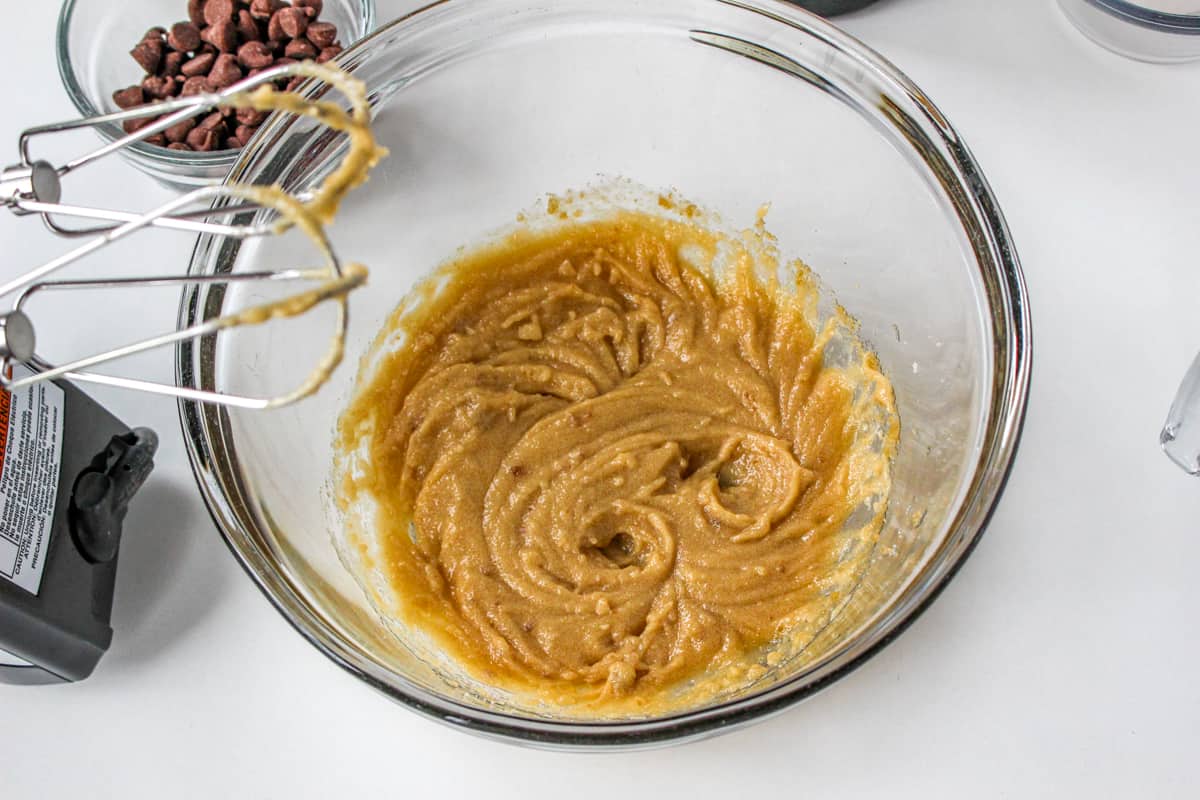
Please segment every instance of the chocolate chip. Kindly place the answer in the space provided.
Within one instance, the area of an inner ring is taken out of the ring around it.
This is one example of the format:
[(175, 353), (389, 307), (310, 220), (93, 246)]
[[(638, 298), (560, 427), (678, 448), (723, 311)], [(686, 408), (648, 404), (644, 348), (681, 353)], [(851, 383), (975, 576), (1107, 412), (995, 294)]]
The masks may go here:
[(270, 39), (296, 38), (303, 36), (308, 26), (308, 18), (301, 9), (288, 7), (281, 9), (272, 16), (268, 30), (268, 34)]
[(114, 102), (120, 109), (127, 109), (142, 105), (145, 101), (143, 89), (139, 84), (115, 91), (112, 96)]
[(144, 39), (130, 51), (130, 54), (146, 73), (153, 74), (157, 72), (163, 53), (163, 45), (161, 41), (154, 39)]
[(258, 69), (268, 67), (274, 62), (275, 58), (270, 48), (262, 42), (256, 41), (251, 41), (240, 46), (237, 52), (238, 62), (247, 69)]
[(161, 42), (167, 32), (164, 28), (156, 26), (148, 29), (141, 39), (144, 41), (148, 40)]
[(298, 88), (305, 80), (305, 76), (295, 76), (289, 79), (285, 87), (285, 91), (291, 92)]
[(283, 50), (286, 45), (286, 40), (280, 39), (279, 40), (273, 39), (268, 39), (265, 43), (270, 50), (277, 55), (282, 55)]
[(183, 75), (189, 77), (206, 75), (211, 68), (217, 57), (210, 53), (202, 53), (189, 60), (182, 65), (180, 70)]
[(201, 34), (202, 38), (223, 53), (235, 51), (237, 44), (237, 26), (228, 19), (208, 26)]
[(207, 78), (204, 75), (190, 76), (183, 84), (181, 90), (180, 95), (184, 97), (205, 93), (209, 91)]
[(207, 130), (197, 127), (187, 135), (186, 143), (194, 150), (199, 151), (210, 151), (216, 148), (219, 142), (220, 136), (216, 131), (211, 130)]
[(311, 16), (308, 12), (312, 10), (294, 7), (282, 10), (281, 25), (285, 34), (292, 38), (300, 38), (304, 35), (310, 23)]
[(145, 117), (141, 118), (129, 119), (122, 122), (123, 130), (128, 134), (133, 133), (151, 124), (157, 120), (153, 117)]
[(210, 25), (215, 25), (223, 21), (228, 23), (234, 19), (235, 5), (234, 0), (208, 0), (204, 3), (203, 12), (205, 21)]
[(152, 76), (148, 76), (142, 80), (142, 87), (146, 94), (150, 97), (158, 99), (165, 99), (176, 93), (176, 79), (172, 77)]
[(306, 15), (312, 18), (319, 16), (323, 10), (323, 0), (293, 0), (292, 5), (305, 11)]
[(316, 63), (324, 63), (338, 56), (343, 50), (342, 46), (335, 45), (322, 49), (316, 58)]
[(255, 127), (261, 124), (267, 117), (269, 113), (251, 108), (240, 108), (236, 110), (236, 119), (242, 125)]
[(299, 38), (293, 40), (286, 45), (284, 53), (286, 57), (294, 58), (298, 60), (310, 59), (316, 56), (318, 52), (317, 48), (310, 42), (307, 39)]
[(226, 141), (224, 145), (225, 149), (239, 149), (244, 146), (244, 143), (235, 137), (229, 137)]
[(309, 41), (319, 49), (331, 46), (334, 44), (337, 38), (337, 29), (336, 25), (326, 22), (313, 22), (307, 27), (306, 36)]
[(234, 134), (237, 139), (244, 143), (249, 142), (257, 131), (257, 126), (239, 125), (236, 129)]
[(221, 149), (221, 135), (214, 131), (207, 131), (202, 134), (199, 146), (189, 141), (193, 148), (200, 151), (209, 151)]
[(280, 42), (289, 37), (284, 33), (278, 11), (269, 20), (267, 28), (267, 37), (269, 41)]
[(204, 10), (205, 0), (188, 0), (187, 8), (188, 10), (188, 16), (191, 22), (198, 27), (205, 25), (206, 21), (204, 15)]
[(260, 20), (266, 20), (271, 18), (275, 12), (284, 7), (284, 4), (278, 0), (251, 0), (249, 11), (253, 17)]
[(181, 121), (171, 126), (164, 131), (165, 138), (170, 142), (175, 143), (182, 142), (186, 140), (188, 134), (196, 127), (196, 123), (194, 119), (189, 118)]
[(182, 65), (188, 56), (181, 52), (173, 51), (167, 53), (164, 57), (160, 70), (163, 75), (168, 76), (175, 76), (180, 74)]
[(239, 67), (235, 56), (229, 53), (218, 56), (208, 76), (209, 84), (215, 88), (225, 88), (235, 83), (241, 79), (243, 74)]
[(173, 25), (166, 39), (168, 46), (179, 52), (190, 52), (199, 47), (202, 42), (199, 28), (190, 22), (179, 22)]
[(224, 116), (221, 111), (216, 111), (206, 116), (198, 123), (197, 127), (206, 130), (214, 130), (223, 133), (227, 130), (224, 119)]
[(166, 146), (167, 142), (164, 135), (160, 133), (156, 134), (153, 134), (147, 137), (143, 140), (145, 143), (160, 146)]
[(247, 10), (243, 9), (238, 11), (237, 29), (239, 34), (244, 42), (256, 41), (261, 40), (262, 34), (258, 25)]
[(167, 149), (172, 150), (188, 152), (192, 152), (192, 147), (184, 142), (173, 142), (167, 145)]

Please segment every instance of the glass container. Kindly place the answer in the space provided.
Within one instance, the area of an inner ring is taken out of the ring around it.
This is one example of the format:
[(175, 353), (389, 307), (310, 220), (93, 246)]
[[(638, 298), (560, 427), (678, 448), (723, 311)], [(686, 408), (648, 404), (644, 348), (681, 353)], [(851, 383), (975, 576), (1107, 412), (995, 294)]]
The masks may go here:
[(1115, 52), (1138, 60), (1167, 63), (1188, 61), (1200, 58), (1200, 0), (1144, 0), (1140, 2), (1125, 0), (1059, 0), (1061, 6), (1068, 17), (1084, 34), (1097, 43)]
[[(66, 0), (60, 13), (57, 32), (57, 57), (59, 70), (65, 89), (81, 116), (90, 117), (119, 110), (112, 98), (113, 91), (140, 83), (145, 73), (128, 53), (151, 27), (169, 28), (173, 23), (187, 20), (187, 3), (183, 0)], [(167, 187), (182, 190), (221, 181), (238, 158), (237, 150), (202, 152), (175, 151), (138, 141), (120, 152), (133, 165)], [(320, 19), (336, 24), (343, 45), (359, 40), (373, 29), (375, 20), (375, 0), (326, 0)], [(95, 128), (103, 140), (109, 142), (126, 135), (118, 124), (105, 124)]]
[[(346, 202), (330, 233), (340, 254), (371, 267), (370, 284), (352, 297), (348, 358), (317, 397), (267, 415), (181, 404), (181, 420), (197, 481), (223, 536), (252, 579), (299, 633), (351, 674), (419, 713), (480, 734), (555, 747), (631, 747), (687, 739), (733, 728), (785, 708), (849, 672), (901, 632), (946, 584), (976, 543), (1000, 495), (1019, 439), (1030, 375), (1030, 316), (1019, 262), (996, 201), (965, 143), (930, 99), (888, 61), (818, 17), (774, 0), (557, 0), (444, 0), (386, 26), (345, 54), (345, 64), (368, 85), (377, 108), (376, 132), (391, 154)], [(549, 194), (583, 187), (613, 175), (677, 193), (748, 228), (763, 202), (783, 255), (802, 258), (853, 316), (895, 387), (902, 429), (887, 520), (868, 567), (849, 604), (801, 655), (771, 674), (712, 703), (656, 715), (596, 719), (486, 699), (472, 680), (420, 657), (419, 631), (406, 641), (383, 626), (334, 542), (341, 523), (328, 502), (332, 430), (353, 389), (359, 361), (390, 312), (420, 278)], [(180, 385), (262, 394), (296, 382), (333, 325), (332, 309), (301, 320), (232, 332), (178, 349)], [(234, 167), (230, 178), (303, 189), (321, 179), (344, 150), (343, 140), (300, 119), (269, 121)], [(313, 257), (301, 236), (245, 242), (200, 238), (189, 268), (197, 274), (296, 266)], [(181, 326), (233, 307), (272, 298), (267, 286), (198, 287), (183, 296)]]

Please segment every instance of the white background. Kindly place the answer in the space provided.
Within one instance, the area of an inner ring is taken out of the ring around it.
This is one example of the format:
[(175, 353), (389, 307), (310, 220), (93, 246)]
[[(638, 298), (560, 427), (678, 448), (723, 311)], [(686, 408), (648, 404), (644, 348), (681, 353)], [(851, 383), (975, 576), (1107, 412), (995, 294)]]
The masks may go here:
[[(1200, 580), (1200, 485), (1169, 464), (1155, 440), (1175, 386), (1200, 343), (1200, 64), (1164, 67), (1126, 61), (1084, 40), (1050, 0), (882, 0), (840, 23), (894, 61), (930, 94), (971, 143), (1008, 216), (1027, 275), (1034, 313), (1035, 375), (1024, 441), (1006, 494), (980, 547), (938, 602), (903, 636), (862, 669), (795, 709), (743, 731), (695, 744), (639, 754), (570, 755), (535, 752), (480, 740), (429, 722), (387, 701), (337, 668), (294, 633), (250, 584), (220, 541), (191, 483), (172, 402), (99, 390), (96, 395), (129, 423), (151, 425), (164, 437), (157, 470), (127, 521), (114, 618), (116, 642), (93, 676), (81, 684), (34, 688), (0, 686), (0, 797), (463, 797), (584, 798), (629, 795), (751, 797), (780, 792), (806, 797), (1196, 797), (1200, 724)], [(14, 149), (20, 127), (74, 115), (54, 71), (54, 2), (3, 2), (10, 21), (0, 79), (0, 140)], [(103, 336), (83, 322), (76, 307), (38, 316), (47, 345), (64, 349), (171, 328), (175, 310), (171, 296), (155, 304), (130, 297), (95, 310)], [(36, 221), (0, 215), (0, 274), (8, 276), (64, 250)], [(113, 160), (89, 171), (113, 202), (146, 208), (169, 195), (124, 164)], [(181, 267), (191, 244), (177, 237), (161, 250), (140, 250), (133, 271)], [(379, 0), (381, 21), (415, 5), (407, 0)], [(145, 360), (145, 371), (169, 379), (170, 356)], [(119, 255), (108, 254), (93, 263), (112, 270)]]

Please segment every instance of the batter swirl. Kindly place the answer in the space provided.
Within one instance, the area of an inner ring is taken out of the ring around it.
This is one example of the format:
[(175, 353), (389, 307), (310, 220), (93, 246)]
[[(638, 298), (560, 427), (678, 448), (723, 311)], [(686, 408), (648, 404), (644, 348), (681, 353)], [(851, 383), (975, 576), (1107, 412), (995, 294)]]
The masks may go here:
[[(816, 331), (811, 321), (814, 290), (803, 282), (795, 293), (757, 280), (753, 254), (694, 225), (624, 212), (608, 221), (564, 225), (551, 233), (525, 233), (451, 265), (426, 286), (421, 310), (397, 318), (408, 340), (386, 360), (340, 420), (341, 447), (349, 450), (366, 443), (369, 469), (343, 479), (341, 502), (348, 506), (364, 491), (379, 503), (381, 566), (399, 601), (395, 614), (430, 631), (476, 674), (500, 685), (569, 688), (586, 697), (650, 696), (702, 671), (745, 659), (759, 646), (807, 624), (813, 632), (835, 613), (865, 565), (871, 547), (848, 548), (847, 536), (872, 540), (881, 525), (897, 424), (890, 385), (868, 355), (838, 368), (825, 363), (830, 338), (854, 336), (844, 316)], [(717, 284), (704, 271), (721, 251), (732, 263)], [(851, 517), (861, 507), (871, 511), (856, 528)]]

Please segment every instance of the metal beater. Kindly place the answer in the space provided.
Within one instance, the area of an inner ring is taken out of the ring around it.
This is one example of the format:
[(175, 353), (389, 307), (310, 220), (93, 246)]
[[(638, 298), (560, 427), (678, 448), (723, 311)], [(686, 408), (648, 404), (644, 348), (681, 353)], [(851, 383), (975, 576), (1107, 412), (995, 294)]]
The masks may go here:
[[(301, 63), (273, 68), (227, 89), (87, 119), (32, 128), (20, 135), (20, 163), (0, 172), (0, 201), (17, 215), (37, 215), (59, 236), (91, 238), (68, 252), (0, 284), (0, 300), (11, 300), (11, 309), (0, 313), (0, 390), (0, 440), (0, 683), (35, 684), (82, 680), (90, 674), (112, 641), (111, 612), (123, 524), (130, 502), (151, 473), (159, 437), (148, 428), (130, 428), (77, 388), (74, 382), (92, 382), (242, 408), (263, 409), (286, 404), (315, 391), (340, 359), (347, 322), (347, 294), (366, 279), (363, 268), (338, 261), (323, 230), (343, 194), (365, 178), (366, 171), (382, 154), (369, 132), (369, 106), (364, 87), (332, 66)], [(142, 214), (61, 203), (63, 177), (99, 159), (215, 106), (247, 105), (309, 116), (350, 136), (351, 146), (342, 165), (306, 196), (287, 195), (277, 188), (231, 184), (200, 188)], [(56, 366), (38, 356), (33, 324), (23, 307), (36, 292), (252, 282), (310, 283), (276, 302), (254, 306)], [(261, 398), (192, 389), (94, 372), (92, 368), (122, 357), (241, 326), (299, 314), (326, 300), (337, 304), (337, 318), (330, 345), (305, 382), (284, 396)], [(200, 276), (178, 275), (50, 280), (52, 274), (102, 248), (150, 227), (245, 239), (281, 232), (293, 225), (302, 228), (323, 255), (324, 267)], [(30, 143), (44, 135), (165, 114), (164, 118), (58, 167), (31, 155)], [(338, 103), (306, 99), (260, 87), (296, 76), (319, 79), (350, 102), (349, 113)], [(91, 219), (90, 227), (64, 227), (58, 218)], [(240, 213), (250, 224), (234, 224)]]
[[(255, 88), (295, 76), (326, 78), (325, 69), (302, 63), (274, 67), (218, 92), (199, 94), (94, 117), (26, 129), (19, 138), (20, 163), (0, 171), (0, 202), (17, 215), (39, 215), (52, 233), (69, 238), (92, 237), (89, 241), (0, 285), (0, 300), (12, 298), (12, 309), (0, 315), (0, 387), (12, 391), (39, 382), (59, 378), (109, 385), (198, 401), (255, 409), (276, 407), (299, 399), (314, 390), (320, 381), (310, 381), (287, 395), (265, 398), (183, 388), (178, 386), (94, 372), (90, 368), (124, 357), (253, 322), (242, 315), (228, 315), (60, 364), (52, 364), (37, 356), (35, 328), (23, 308), (35, 292), (266, 281), (275, 282), (322, 282), (316, 290), (309, 288), (291, 297), (308, 296), (308, 307), (332, 299), (340, 305), (332, 340), (338, 355), (347, 324), (346, 295), (365, 281), (365, 275), (344, 269), (320, 226), (306, 226), (326, 258), (325, 267), (213, 275), (171, 275), (63, 280), (46, 280), (47, 276), (111, 244), (149, 227), (245, 239), (278, 233), (287, 226), (275, 219), (235, 225), (225, 221), (234, 215), (264, 210), (286, 213), (284, 199), (273, 202), (248, 198), (246, 188), (230, 184), (198, 188), (143, 214), (60, 203), (64, 176), (198, 114), (227, 104)], [(160, 120), (59, 166), (35, 158), (29, 150), (34, 139), (51, 134), (160, 115)], [(56, 220), (59, 216), (102, 221), (85, 229), (65, 227)], [(21, 361), (35, 368), (33, 374), (14, 379), (10, 366)], [(312, 194), (292, 198), (304, 203)]]

